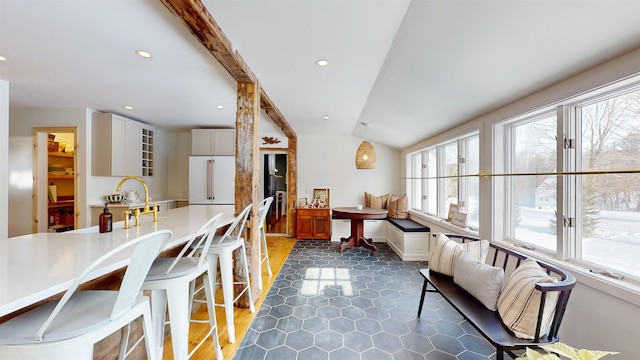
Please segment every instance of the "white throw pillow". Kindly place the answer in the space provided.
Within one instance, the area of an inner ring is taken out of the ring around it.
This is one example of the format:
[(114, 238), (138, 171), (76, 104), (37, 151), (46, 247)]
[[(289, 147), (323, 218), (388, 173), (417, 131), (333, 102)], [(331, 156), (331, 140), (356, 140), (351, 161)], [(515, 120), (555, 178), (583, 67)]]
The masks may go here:
[(439, 233), (436, 238), (436, 244), (429, 263), (429, 268), (430, 270), (450, 276), (453, 276), (456, 262), (461, 253), (464, 251), (468, 252), (471, 256), (482, 262), (485, 261), (488, 253), (489, 243), (487, 240), (473, 241), (462, 244), (452, 240), (442, 233)]
[(504, 276), (504, 270), (500, 267), (495, 267), (484, 263), (474, 258), (464, 251), (457, 259), (454, 272), (454, 282), (471, 294), (487, 308), (493, 311), (497, 310), (497, 301), (502, 288)]
[[(526, 339), (534, 339), (536, 323), (541, 299), (541, 292), (535, 288), (535, 283), (552, 283), (558, 281), (553, 277), (549, 276), (543, 268), (533, 259), (527, 257), (511, 275), (507, 281), (498, 299), (498, 311), (504, 324), (518, 337)], [(540, 335), (545, 335), (548, 331), (554, 314), (558, 296), (558, 292), (548, 292), (546, 297), (541, 326)]]

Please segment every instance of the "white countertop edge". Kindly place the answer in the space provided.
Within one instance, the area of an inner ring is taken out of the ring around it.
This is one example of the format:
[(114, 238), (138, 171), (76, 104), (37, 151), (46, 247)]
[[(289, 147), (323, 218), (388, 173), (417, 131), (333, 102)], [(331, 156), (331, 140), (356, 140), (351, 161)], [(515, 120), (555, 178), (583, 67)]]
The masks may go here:
[[(194, 205), (169, 210), (158, 216), (158, 222), (153, 222), (150, 214), (141, 216), (141, 225), (135, 228), (135, 220), (131, 219), (129, 229), (124, 229), (124, 221), (113, 223), (113, 232), (99, 234), (97, 226), (60, 233), (42, 233), (30, 234), (17, 237), (0, 239), (0, 264), (7, 264), (3, 269), (0, 265), (0, 316), (4, 316), (67, 290), (75, 278), (88, 266), (100, 256), (123, 242), (155, 231), (167, 229), (174, 233), (162, 250), (167, 250), (181, 245), (209, 219), (219, 213), (224, 213), (220, 227), (229, 224), (233, 221), (235, 209), (234, 205)], [(96, 269), (91, 275), (89, 280), (95, 279), (128, 265), (130, 258), (119, 258)], [(32, 258), (23, 258), (22, 253), (33, 254)], [(79, 253), (80, 257), (72, 257)], [(68, 258), (71, 253), (72, 259)]]

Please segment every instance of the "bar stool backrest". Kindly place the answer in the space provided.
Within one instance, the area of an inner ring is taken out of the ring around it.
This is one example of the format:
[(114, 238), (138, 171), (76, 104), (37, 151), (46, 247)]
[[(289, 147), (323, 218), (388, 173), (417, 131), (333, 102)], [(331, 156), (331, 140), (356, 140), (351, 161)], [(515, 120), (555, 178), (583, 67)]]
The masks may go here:
[(183, 257), (189, 257), (198, 256), (198, 267), (202, 266), (206, 260), (206, 255), (208, 250), (211, 245), (223, 214), (221, 213), (208, 220), (196, 233), (194, 233), (188, 242), (183, 247), (172, 263), (167, 269), (165, 273), (165, 277), (169, 274)]
[(258, 229), (262, 229), (264, 227), (264, 223), (268, 212), (273, 201), (273, 197), (267, 197), (259, 204), (258, 218), (259, 222), (258, 225)]
[[(242, 210), (236, 217), (223, 236), (216, 236), (212, 242), (212, 246), (221, 245), (228, 241), (232, 241), (240, 239), (244, 230), (250, 211), (252, 207), (252, 204), (250, 204)], [(235, 239), (232, 238), (235, 237)]]
[(111, 319), (117, 318), (128, 311), (133, 305), (140, 294), (140, 290), (143, 282), (153, 262), (161, 250), (165, 242), (173, 233), (169, 230), (160, 230), (131, 240), (111, 250), (99, 258), (90, 265), (75, 279), (51, 313), (47, 319), (35, 334), (35, 341), (39, 342), (43, 340), (43, 335), (49, 326), (77, 289), (79, 285), (87, 281), (89, 276), (96, 268), (107, 260), (131, 247), (135, 246), (120, 287), (119, 292), (111, 313)]

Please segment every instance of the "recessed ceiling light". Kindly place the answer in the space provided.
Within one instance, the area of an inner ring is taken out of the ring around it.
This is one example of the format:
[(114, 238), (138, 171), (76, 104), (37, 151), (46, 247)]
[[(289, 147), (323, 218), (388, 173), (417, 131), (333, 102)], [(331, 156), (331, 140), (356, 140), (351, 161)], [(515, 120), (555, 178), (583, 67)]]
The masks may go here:
[(317, 65), (322, 67), (327, 66), (329, 62), (327, 61), (329, 60), (324, 59), (320, 59), (316, 61), (316, 63)]
[(151, 53), (148, 52), (143, 50), (139, 50), (135, 52), (140, 56), (144, 58), (150, 58), (152, 57)]
[(5, 57), (1, 56), (0, 57), (0, 61), (6, 61), (7, 59)]
[(324, 115), (323, 118), (325, 120), (329, 120), (330, 118), (330, 116), (326, 115)]
[(217, 105), (216, 107), (219, 109), (223, 109), (225, 107), (222, 105)]
[(132, 110), (133, 108), (132, 106), (128, 105), (124, 105), (123, 108), (128, 110)]

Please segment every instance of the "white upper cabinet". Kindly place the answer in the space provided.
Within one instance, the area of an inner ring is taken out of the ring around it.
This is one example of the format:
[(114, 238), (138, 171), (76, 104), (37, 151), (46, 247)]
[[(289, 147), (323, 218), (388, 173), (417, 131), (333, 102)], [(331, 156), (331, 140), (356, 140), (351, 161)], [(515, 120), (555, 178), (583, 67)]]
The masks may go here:
[(222, 155), (235, 156), (235, 129), (192, 129), (191, 132), (192, 155)]
[(92, 176), (151, 176), (153, 172), (153, 129), (142, 123), (111, 113), (94, 113), (92, 124)]

